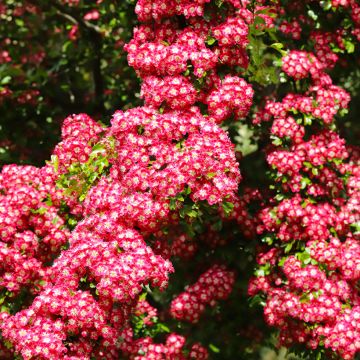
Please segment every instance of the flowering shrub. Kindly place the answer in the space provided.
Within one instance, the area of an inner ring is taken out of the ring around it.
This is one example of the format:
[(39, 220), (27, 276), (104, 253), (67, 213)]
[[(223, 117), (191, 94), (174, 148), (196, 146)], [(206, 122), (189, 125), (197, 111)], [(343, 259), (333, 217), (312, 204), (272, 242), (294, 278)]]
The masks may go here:
[[(358, 51), (360, 9), (355, 1), (292, 2), (282, 1), (176, 1), (138, 0), (135, 7), (139, 23), (134, 29), (132, 39), (124, 46), (129, 64), (141, 80), (140, 96), (145, 105), (114, 111), (108, 126), (83, 113), (70, 115), (62, 122), (60, 142), (54, 147), (49, 161), (41, 167), (14, 165), (4, 165), (0, 177), (0, 254), (2, 260), (0, 280), (0, 357), (4, 359), (170, 359), (258, 359), (265, 343), (288, 348), (297, 355), (321, 359), (335, 358), (354, 359), (360, 351), (360, 308), (358, 283), (360, 279), (359, 206), (359, 148), (350, 144), (345, 116), (351, 109), (351, 100), (360, 87), (336, 74), (338, 66), (349, 67)], [(83, 9), (81, 1), (50, 2), (63, 14), (75, 18), (68, 34), (72, 45), (79, 41), (79, 31), (101, 31), (92, 24), (114, 10), (105, 0)], [(258, 316), (259, 309), (248, 308), (247, 295), (252, 296), (251, 305), (261, 304), (266, 326)], [(248, 131), (255, 150), (246, 151), (244, 131)], [(11, 54), (4, 50), (0, 58), (3, 63), (11, 62)], [(271, 334), (273, 327), (278, 330), (277, 343)], [(337, 31), (327, 31), (333, 20)], [(31, 104), (32, 92), (24, 96)], [(33, 4), (35, 14), (41, 9)]]

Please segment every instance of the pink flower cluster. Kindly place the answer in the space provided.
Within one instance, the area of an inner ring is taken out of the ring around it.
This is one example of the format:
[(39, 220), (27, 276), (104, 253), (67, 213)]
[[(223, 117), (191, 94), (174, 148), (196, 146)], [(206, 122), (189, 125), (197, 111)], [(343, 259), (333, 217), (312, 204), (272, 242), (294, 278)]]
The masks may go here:
[[(252, 103), (253, 91), (250, 85), (244, 80), (234, 74), (221, 79), (217, 73), (218, 67), (224, 64), (246, 68), (248, 64), (248, 58), (245, 50), (248, 43), (248, 28), (253, 20), (251, 12), (238, 2), (230, 2), (239, 10), (234, 18), (234, 11), (229, 9), (229, 15), (224, 22), (213, 9), (210, 21), (190, 15), (185, 28), (176, 21), (169, 21), (163, 18), (185, 11), (188, 1), (180, 2), (174, 8), (169, 4), (148, 3), (139, 1), (137, 5), (137, 10), (144, 15), (143, 19), (152, 16), (159, 20), (154, 29), (148, 25), (142, 25), (135, 29), (133, 40), (125, 47), (128, 52), (128, 60), (143, 80), (141, 94), (145, 99), (146, 105), (156, 107), (162, 106), (166, 109), (186, 109), (198, 102), (208, 105), (208, 112), (212, 120), (216, 122), (222, 122), (234, 113), (237, 118), (244, 118), (248, 113)], [(193, 3), (190, 8), (196, 8)]]
[(77, 115), (70, 116), (64, 120), (61, 131), (62, 140), (54, 149), (53, 153), (58, 159), (59, 164), (56, 171), (60, 173), (66, 173), (70, 165), (74, 163), (85, 163), (89, 158), (92, 148), (100, 139), (99, 134), (104, 132), (104, 128), (92, 119), (87, 114), (79, 114)]
[(248, 113), (252, 104), (252, 101), (254, 92), (251, 86), (244, 80), (238, 77), (226, 76), (218, 87), (209, 93), (209, 95), (206, 100), (208, 107), (209, 114), (217, 123), (221, 123), (233, 113), (235, 114), (236, 118), (244, 118)]
[(189, 359), (204, 360), (208, 359), (209, 353), (203, 346), (198, 343), (193, 344), (191, 348), (188, 351), (188, 356), (184, 355), (185, 345), (186, 339), (182, 336), (172, 333), (167, 338), (164, 344), (153, 343), (152, 338), (148, 337), (139, 339), (131, 343), (131, 345), (126, 348), (130, 360), (157, 360), (159, 359), (170, 360), (174, 359), (185, 360)]
[(300, 343), (312, 349), (323, 347), (330, 349), (345, 359), (353, 359), (356, 353), (360, 351), (360, 328), (358, 324), (360, 300), (357, 285), (360, 276), (359, 241), (351, 226), (360, 220), (360, 200), (358, 188), (354, 192), (354, 185), (360, 181), (360, 164), (357, 152), (347, 148), (344, 141), (336, 132), (329, 129), (338, 111), (347, 107), (350, 97), (345, 91), (333, 85), (329, 76), (323, 73), (323, 66), (313, 54), (293, 50), (283, 60), (283, 69), (288, 75), (300, 80), (311, 76), (313, 84), (305, 95), (289, 94), (280, 102), (268, 101), (255, 118), (254, 123), (273, 120), (271, 130), (275, 146), (267, 148), (267, 161), (274, 172), (274, 199), (258, 213), (257, 231), (270, 246), (263, 248), (257, 259), (259, 266), (258, 276), (249, 283), (249, 295), (261, 294), (265, 300), (264, 314), (267, 323), (280, 329), (279, 343), (290, 346)]
[[(122, 327), (128, 327), (130, 310), (146, 283), (163, 289), (167, 285), (168, 273), (173, 270), (170, 262), (154, 254), (137, 228), (145, 234), (158, 228), (169, 220), (169, 199), (184, 190), (186, 186), (191, 188), (191, 197), (194, 201), (206, 200), (213, 205), (236, 191), (239, 174), (232, 145), (224, 131), (205, 118), (195, 109), (185, 112), (169, 112), (162, 114), (146, 107), (115, 114), (106, 136), (115, 138), (115, 156), (111, 154), (111, 168), (109, 176), (104, 176), (89, 191), (82, 207), (84, 219), (80, 221), (70, 235), (56, 209), (40, 201), (52, 195), (54, 203), (60, 204), (68, 199), (55, 188), (54, 179), (69, 166), (84, 160), (75, 157), (67, 158), (61, 155), (61, 145), (55, 149), (58, 160), (58, 173), (48, 165), (42, 169), (27, 167), (20, 175), (11, 167), (5, 168), (2, 174), (4, 192), (3, 199), (8, 210), (12, 204), (22, 211), (15, 211), (13, 216), (18, 216), (20, 220), (9, 220), (9, 212), (3, 216), (4, 226), (1, 237), (9, 243), (13, 243), (14, 250), (10, 251), (4, 247), (5, 262), (13, 255), (13, 272), (20, 286), (33, 280), (36, 267), (27, 261), (26, 256), (36, 253), (38, 244), (37, 235), (42, 238), (42, 246), (51, 245), (58, 254), (59, 246), (69, 242), (69, 249), (64, 251), (54, 262), (46, 278), (48, 282), (30, 307), (24, 309), (12, 316), (3, 312), (1, 326), (3, 336), (13, 343), (15, 351), (22, 354), (25, 360), (36, 356), (43, 359), (61, 358), (70, 359), (75, 356), (105, 356), (109, 359), (117, 358), (120, 352), (133, 353), (117, 342)], [(64, 141), (74, 142), (75, 138), (71, 134), (77, 135), (77, 141), (91, 142), (104, 129), (83, 115), (67, 118), (62, 129)], [(171, 353), (171, 346), (151, 345), (151, 340), (142, 339), (126, 345), (137, 352), (143, 348), (150, 354)], [(27, 230), (25, 221), (29, 221), (36, 229), (34, 234), (29, 230), (18, 234), (18, 230)], [(196, 347), (190, 352), (206, 359), (206, 352)], [(56, 242), (60, 230), (67, 234)], [(43, 210), (38, 214), (34, 212), (39, 206), (39, 200)], [(229, 285), (225, 284), (223, 292), (229, 291)], [(47, 255), (53, 253), (48, 249), (44, 249)], [(24, 268), (32, 272), (27, 275)], [(207, 156), (201, 153), (205, 148)], [(224, 273), (219, 270), (218, 277)], [(20, 251), (27, 252), (25, 257)]]
[[(322, 65), (327, 69), (331, 69), (338, 63), (342, 66), (346, 65), (346, 60), (340, 57), (340, 54), (348, 52), (353, 53), (352, 46), (360, 41), (360, 6), (357, 0), (332, 0), (331, 3), (333, 9), (337, 8), (337, 10), (343, 19), (346, 19), (346, 23), (336, 24), (336, 28), (331, 32), (326, 31), (320, 27), (310, 33), (311, 44), (307, 44), (312, 46), (312, 50)], [(289, 12), (289, 6), (281, 5), (281, 2), (277, 4), (277, 11), (280, 16), (286, 14), (287, 19), (283, 21), (281, 16), (280, 18), (282, 21), (279, 27), (280, 31), (296, 40), (300, 40), (303, 30), (308, 27), (315, 28), (315, 24), (314, 20), (308, 12), (306, 16), (300, 14), (308, 11), (304, 8), (308, 5), (306, 2), (297, 1), (292, 4), (293, 10), (296, 9), (296, 11)], [(350, 42), (350, 46), (348, 49), (345, 45)], [(330, 20), (333, 15), (327, 14)], [(322, 7), (329, 3), (321, 3)], [(302, 62), (308, 62), (303, 57)], [(309, 3), (316, 3), (314, 0)], [(325, 7), (328, 12), (329, 9)]]
[[(65, 222), (56, 203), (56, 195), (54, 191), (50, 193), (54, 186), (53, 180), (46, 175), (52, 170), (46, 166), (41, 169), (30, 166), (7, 165), (3, 167), (0, 177), (0, 237), (1, 279), (0, 286), (7, 289), (15, 295), (26, 288), (34, 293), (38, 292), (47, 279), (49, 270), (46, 264), (59, 254), (61, 247), (67, 243), (69, 232), (65, 226)], [(54, 195), (54, 204), (45, 203), (49, 196)]]
[[(299, 112), (308, 117), (318, 119), (322, 121), (326, 124), (332, 123), (336, 114), (341, 109), (347, 109), (350, 100), (350, 96), (344, 89), (332, 84), (331, 78), (327, 74), (323, 72), (322, 67), (312, 66), (310, 62), (304, 62), (297, 57), (297, 52), (294, 55), (291, 52), (288, 56), (289, 61), (283, 64), (284, 71), (290, 76), (304, 78), (311, 74), (312, 76), (313, 84), (305, 94), (298, 94), (290, 93), (285, 96), (281, 102), (277, 102), (268, 100), (264, 108), (256, 114), (253, 123), (257, 124), (263, 121), (268, 121), (274, 117), (276, 122), (272, 129), (273, 135), (280, 137), (289, 137), (295, 142), (299, 142), (303, 132), (302, 127), (295, 124), (293, 120), (286, 118)], [(291, 65), (293, 56), (299, 60), (299, 65)], [(286, 130), (285, 127), (290, 127), (292, 123), (291, 130)], [(307, 57), (306, 53), (301, 53), (301, 56)], [(319, 64), (316, 60), (313, 64)], [(282, 124), (283, 129), (278, 128)], [(312, 54), (313, 59), (317, 58)], [(296, 119), (300, 121), (305, 122), (301, 119)], [(290, 124), (285, 125), (286, 121)]]
[(187, 321), (194, 323), (198, 322), (201, 315), (205, 310), (207, 305), (213, 307), (216, 305), (219, 300), (224, 300), (228, 298), (231, 292), (235, 280), (235, 276), (234, 272), (228, 270), (223, 266), (215, 265), (201, 275), (196, 283), (187, 287), (184, 292), (177, 296), (171, 303), (170, 312), (174, 318)]
[(167, 105), (172, 109), (182, 109), (190, 106), (195, 103), (197, 95), (196, 90), (189, 80), (185, 77), (179, 76), (167, 76), (163, 78), (153, 77), (155, 76), (149, 76), (144, 79), (141, 89), (141, 93), (145, 100), (146, 105), (156, 107), (160, 107), (161, 104)]
[(284, 20), (279, 27), (279, 30), (285, 34), (292, 37), (293, 39), (300, 40), (302, 31), (300, 23), (296, 20), (294, 20), (291, 22)]
[[(265, 319), (270, 325), (279, 327), (281, 331), (279, 340), (283, 345), (290, 346), (300, 342), (313, 349), (322, 345), (338, 353), (345, 359), (352, 359), (359, 350), (360, 327), (358, 325), (359, 314), (358, 295), (356, 298), (356, 278), (346, 282), (341, 275), (334, 272), (329, 276), (317, 266), (313, 265), (302, 266), (301, 262), (291, 255), (285, 262), (281, 273), (268, 276), (255, 278), (250, 284), (249, 291), (252, 295), (259, 291), (266, 293), (267, 301), (264, 311)], [(306, 324), (313, 324), (311, 328)]]
[(292, 50), (287, 56), (283, 57), (282, 62), (283, 62), (282, 69), (288, 76), (292, 77), (297, 80), (306, 78), (310, 75), (314, 77), (318, 76), (319, 72), (323, 71), (323, 65), (313, 54), (302, 51)]
[[(136, 7), (140, 20), (158, 19), (156, 26), (142, 25), (134, 32), (134, 38), (127, 47), (130, 63), (142, 78), (142, 95), (147, 106), (114, 113), (110, 128), (105, 129), (84, 113), (66, 118), (62, 128), (62, 141), (55, 147), (51, 162), (43, 168), (5, 168), (1, 175), (1, 231), (2, 246), (0, 252), (6, 267), (1, 268), (5, 286), (12, 291), (18, 291), (24, 286), (41, 284), (31, 305), (23, 303), (16, 313), (2, 312), (0, 326), (3, 338), (12, 343), (14, 352), (26, 359), (115, 359), (124, 356), (134, 359), (207, 359), (207, 350), (197, 343), (185, 352), (185, 338), (172, 333), (163, 344), (157, 344), (149, 337), (138, 338), (134, 336), (130, 319), (137, 311), (156, 316), (156, 310), (138, 300), (146, 285), (164, 290), (173, 269), (167, 255), (150, 247), (148, 237), (161, 231), (164, 226), (178, 222), (185, 198), (193, 204), (206, 202), (210, 205), (220, 205), (224, 200), (233, 201), (241, 178), (232, 144), (226, 132), (216, 125), (234, 113), (239, 117), (246, 117), (252, 102), (253, 90), (244, 80), (236, 76), (227, 76), (222, 81), (216, 73), (218, 57), (240, 52), (244, 59), (248, 25), (242, 13), (224, 22), (214, 14), (215, 24), (191, 16), (202, 12), (192, 2), (184, 1), (173, 4), (139, 1)], [(211, 305), (229, 296), (234, 280), (234, 273), (220, 266), (214, 266), (191, 287), (201, 306)], [(188, 248), (186, 238), (179, 236), (168, 253), (176, 256), (184, 246), (192, 254), (197, 247)], [(188, 26), (182, 29), (176, 22), (163, 19), (181, 13), (188, 15)], [(204, 104), (209, 103), (209, 116), (204, 116), (195, 103), (200, 100)], [(207, 45), (209, 30), (214, 31), (214, 49)], [(95, 164), (102, 156), (106, 161), (106, 169)], [(216, 109), (222, 107), (226, 101), (226, 113), (219, 116)], [(71, 234), (66, 221), (76, 219)], [(231, 6), (242, 7), (239, 2), (230, 0)], [(152, 318), (146, 318), (147, 326), (152, 326)]]
[[(200, 17), (204, 15), (204, 6), (211, 1), (209, 0), (182, 0), (178, 1), (174, 0), (167, 1), (166, 3), (160, 0), (139, 0), (136, 5), (135, 11), (138, 17), (141, 22), (146, 22), (152, 20), (160, 20), (164, 18), (174, 17), (174, 15), (183, 15), (187, 18), (194, 17)], [(234, 8), (239, 8), (247, 6), (249, 1), (247, 0), (226, 0), (227, 3), (231, 4)]]
[[(150, 108), (143, 107), (115, 113), (112, 122), (110, 134), (117, 139), (117, 146), (118, 157), (111, 170), (111, 177), (117, 180), (130, 191), (136, 192), (133, 196), (139, 196), (139, 191), (149, 195), (149, 201), (154, 198), (169, 203), (166, 199), (184, 191), (187, 185), (191, 190), (190, 198), (195, 202), (205, 200), (210, 204), (220, 203), (223, 198), (231, 195), (236, 191), (240, 176), (237, 163), (234, 154), (233, 145), (225, 132), (202, 115), (197, 107), (192, 108), (187, 111), (171, 111), (161, 114)], [(106, 198), (106, 202), (112, 201), (111, 207), (116, 206), (116, 199)], [(167, 211), (167, 206), (163, 203), (164, 211)], [(97, 203), (92, 200), (92, 207)]]

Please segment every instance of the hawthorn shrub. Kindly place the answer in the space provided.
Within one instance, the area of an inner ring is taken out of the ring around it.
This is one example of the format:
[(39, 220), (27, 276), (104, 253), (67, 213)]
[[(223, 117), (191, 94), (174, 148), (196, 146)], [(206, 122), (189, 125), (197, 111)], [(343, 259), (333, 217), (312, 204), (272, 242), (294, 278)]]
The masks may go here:
[[(359, 133), (357, 102), (360, 85), (358, 70), (360, 31), (360, 6), (355, 0), (334, 1), (138, 0), (134, 7), (138, 22), (131, 38), (124, 46), (128, 63), (140, 80), (142, 105), (137, 101), (131, 70), (122, 71), (122, 61), (105, 71), (113, 90), (113, 103), (99, 90), (94, 73), (95, 96), (90, 104), (79, 102), (80, 112), (66, 117), (61, 126), (61, 138), (44, 165), (4, 165), (0, 176), (1, 296), (1, 359), (259, 359), (264, 346), (287, 349), (290, 356), (306, 359), (355, 359), (360, 353), (360, 257), (359, 224), (360, 150), (356, 145)], [(77, 0), (29, 3), (24, 9), (9, 0), (2, 13), (24, 10), (24, 18), (62, 16), (72, 25), (54, 32), (70, 38), (66, 48), (75, 50), (63, 58), (97, 61), (98, 49), (105, 58), (120, 54), (113, 42), (123, 42), (121, 31), (107, 34), (106, 29), (132, 23), (112, 2), (99, 1), (89, 6)], [(4, 81), (2, 93), (8, 107), (22, 95), (10, 89), (22, 81), (16, 78)], [(12, 41), (7, 40), (10, 49), (2, 52), (6, 69), (22, 67), (12, 64)], [(79, 55), (80, 45), (94, 35), (98, 39), (86, 55)], [(109, 122), (105, 115), (116, 105), (123, 109), (114, 111)], [(45, 106), (39, 98), (29, 107)], [(81, 78), (77, 84), (91, 93)], [(36, 70), (27, 63), (28, 77)], [(49, 29), (47, 40), (57, 41)], [(69, 88), (62, 89), (69, 96)]]

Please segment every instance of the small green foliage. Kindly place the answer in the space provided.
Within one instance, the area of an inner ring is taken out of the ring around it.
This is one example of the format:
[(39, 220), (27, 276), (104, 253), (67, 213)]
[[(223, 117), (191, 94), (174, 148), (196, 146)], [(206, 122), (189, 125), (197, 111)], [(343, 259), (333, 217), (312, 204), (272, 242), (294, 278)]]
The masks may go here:
[(269, 262), (265, 264), (260, 266), (256, 269), (255, 274), (258, 277), (262, 277), (270, 274), (271, 266), (271, 265)]
[(216, 346), (214, 344), (210, 343), (209, 345), (209, 349), (213, 352), (217, 354), (220, 353), (220, 349)]
[(207, 40), (206, 39), (206, 44), (210, 46), (214, 45), (217, 41), (216, 38), (209, 36)]
[(224, 212), (226, 216), (229, 216), (232, 212), (234, 208), (234, 204), (230, 202), (224, 201), (222, 203), (222, 207)]
[(64, 190), (66, 195), (70, 195), (77, 194), (80, 202), (84, 201), (88, 191), (103, 175), (107, 174), (110, 167), (109, 159), (112, 155), (115, 143), (110, 138), (106, 145), (100, 142), (92, 147), (92, 151), (87, 162), (83, 163), (74, 163), (69, 166), (67, 173), (60, 175), (57, 185), (59, 188)]
[(146, 314), (139, 315), (133, 315), (131, 318), (131, 322), (134, 333), (135, 338), (140, 338), (148, 336), (152, 338), (160, 334), (170, 333), (171, 331), (168, 326), (161, 322), (159, 320), (157, 317), (152, 317), (149, 323), (145, 323)]

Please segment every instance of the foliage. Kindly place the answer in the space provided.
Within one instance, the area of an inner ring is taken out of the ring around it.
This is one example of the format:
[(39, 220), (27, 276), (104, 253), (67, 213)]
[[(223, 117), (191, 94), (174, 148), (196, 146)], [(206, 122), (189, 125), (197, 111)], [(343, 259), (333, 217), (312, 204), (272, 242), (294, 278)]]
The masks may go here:
[(136, 19), (134, 15), (134, 5), (127, 1), (103, 1), (96, 3), (79, 2), (76, 6), (59, 1), (28, 1), (5, 0), (0, 5), (0, 42), (1, 46), (0, 67), (0, 109), (2, 116), (0, 122), (0, 164), (15, 162), (41, 164), (46, 160), (58, 140), (64, 113), (77, 113), (85, 110), (91, 115), (108, 123), (110, 114), (118, 107), (130, 107), (139, 102), (136, 96), (138, 86), (134, 72), (127, 65), (123, 46), (130, 39)]

